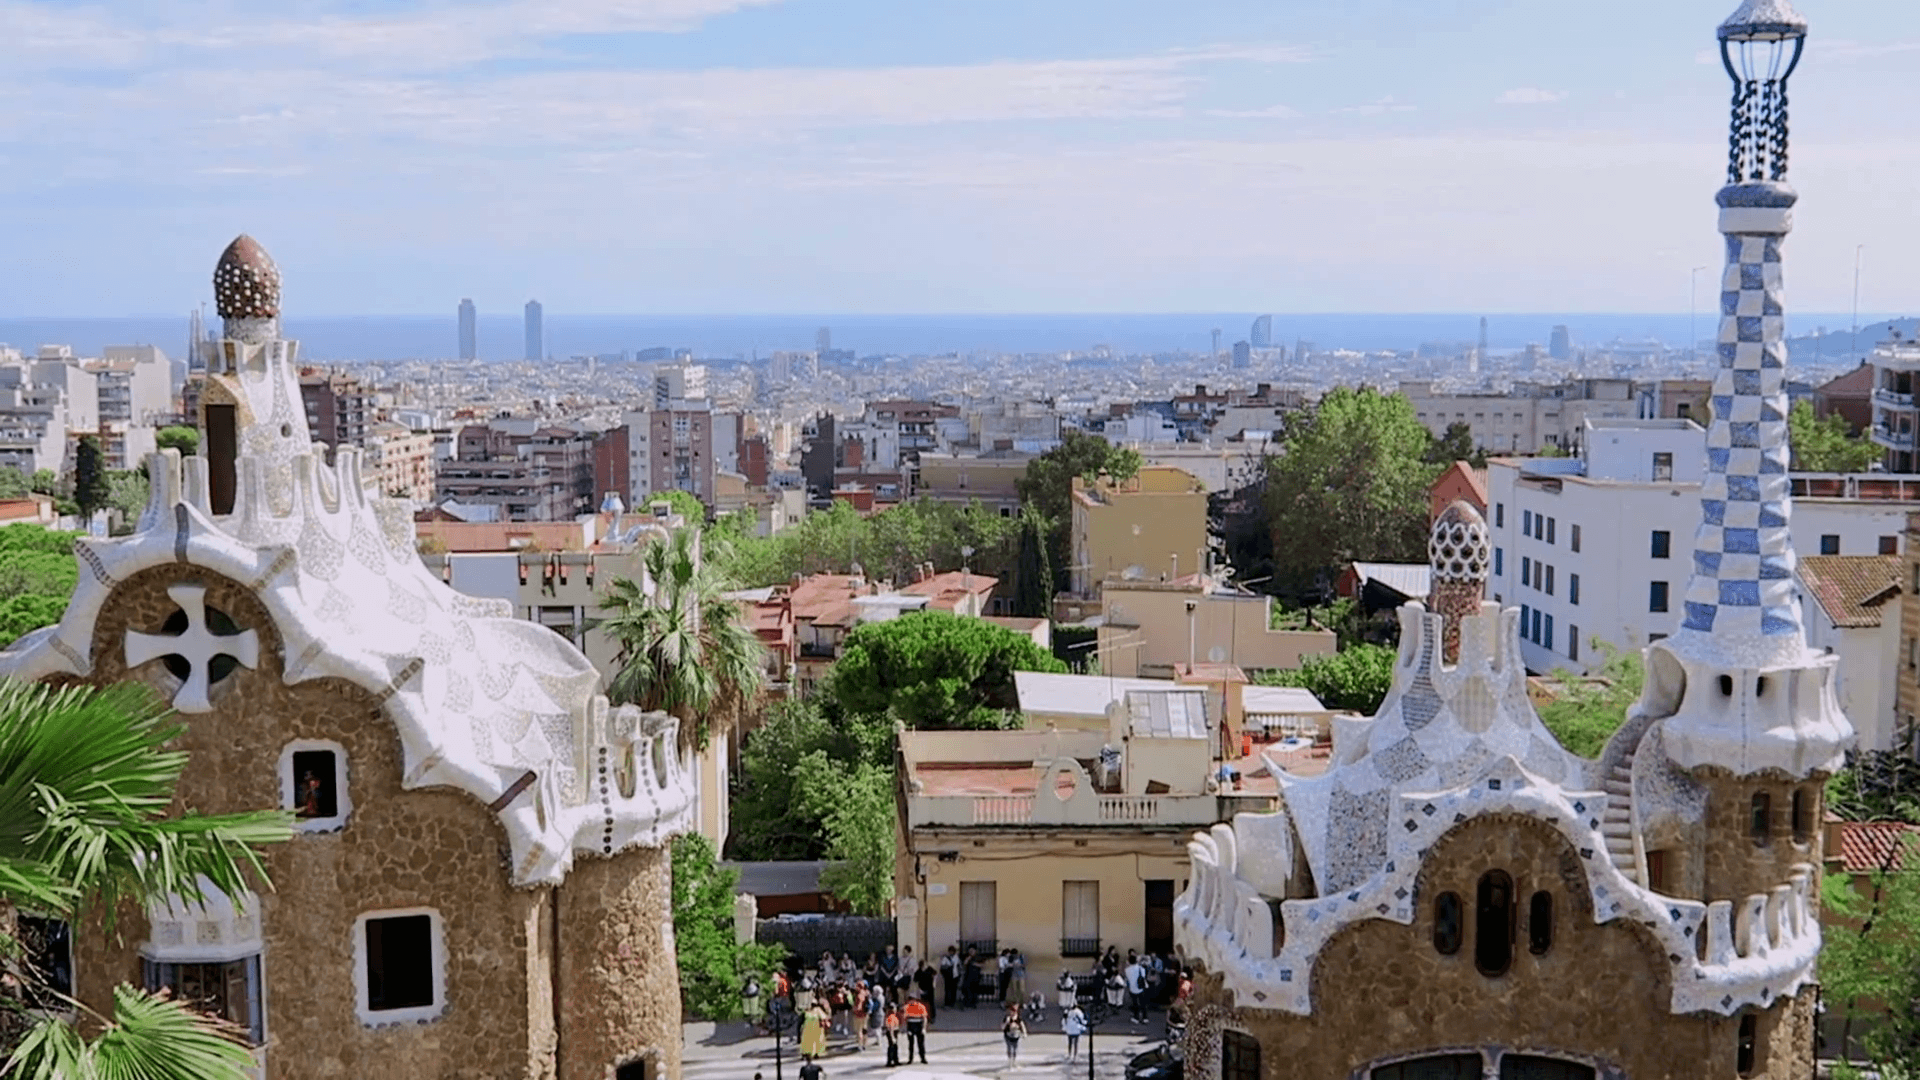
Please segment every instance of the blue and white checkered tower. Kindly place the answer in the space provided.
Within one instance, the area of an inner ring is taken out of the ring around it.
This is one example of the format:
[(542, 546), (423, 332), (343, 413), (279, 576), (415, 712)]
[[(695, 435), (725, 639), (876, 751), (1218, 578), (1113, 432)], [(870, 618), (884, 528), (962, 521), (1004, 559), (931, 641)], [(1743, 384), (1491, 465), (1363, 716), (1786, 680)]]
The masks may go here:
[(1787, 82), (1801, 56), (1808, 25), (1787, 0), (1747, 0), (1718, 30), (1723, 62), (1734, 83), (1727, 183), (1716, 196), (1727, 250), (1706, 473), (1681, 631), (1649, 649), (1646, 707), (1673, 717), (1665, 723), (1669, 753), (1684, 766), (1717, 765), (1742, 774), (1775, 767), (1798, 777), (1829, 764), (1852, 734), (1832, 695), (1833, 658), (1809, 650), (1800, 617), (1792, 540), (1785, 329), (1782, 299), (1782, 248), (1797, 195), (1786, 182), (1788, 161)]

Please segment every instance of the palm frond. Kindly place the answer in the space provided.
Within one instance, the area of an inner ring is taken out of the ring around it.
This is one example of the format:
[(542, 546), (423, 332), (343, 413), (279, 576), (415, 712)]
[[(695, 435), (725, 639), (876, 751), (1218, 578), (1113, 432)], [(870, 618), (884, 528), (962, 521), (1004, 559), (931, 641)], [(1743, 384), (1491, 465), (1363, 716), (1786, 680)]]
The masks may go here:
[(239, 1029), (188, 1008), (185, 1004), (144, 993), (123, 984), (114, 991), (114, 1013), (98, 1038), (87, 1042), (73, 1026), (57, 1018), (42, 1019), (30, 1029), (4, 1065), (7, 1080), (247, 1080), (256, 1062), (240, 1041)]

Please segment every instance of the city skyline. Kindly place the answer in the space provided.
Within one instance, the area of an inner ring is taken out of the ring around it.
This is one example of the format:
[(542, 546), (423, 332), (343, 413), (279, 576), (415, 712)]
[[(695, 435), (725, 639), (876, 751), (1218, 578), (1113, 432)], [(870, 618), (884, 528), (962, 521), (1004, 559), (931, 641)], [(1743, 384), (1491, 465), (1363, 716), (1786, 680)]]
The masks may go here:
[[(1287, 311), (1406, 312), (1683, 310), (1691, 269), (1718, 259), (1717, 239), (1696, 220), (1723, 138), (1710, 121), (1726, 96), (1717, 60), (1686, 32), (1725, 5), (1625, 0), (1603, 25), (1564, 26), (1560, 14), (1477, 0), (1441, 12), (1401, 0), (1323, 6), (1227, 0), (1190, 12), (1133, 0), (1032, 5), (982, 0), (962, 12), (898, 11), (875, 0), (582, 0), (557, 9), (505, 1), (442, 9), (313, 1), (280, 14), (206, 13), (179, 0), (87, 6), (16, 0), (0, 5), (0, 30), (26, 65), (0, 136), (16, 157), (0, 204), (11, 282), (0, 316), (182, 312), (204, 298), (188, 253), (242, 230), (315, 271), (287, 301), (291, 312), (381, 315), (445, 310), (449, 295), (504, 311), (533, 295), (567, 299), (567, 310), (624, 313)], [(1920, 8), (1887, 3), (1815, 6), (1826, 32), (1810, 46), (1793, 120), (1807, 131), (1793, 296), (1801, 311), (1850, 308), (1856, 246), (1866, 244), (1861, 308), (1899, 311), (1920, 280), (1894, 253), (1920, 240), (1920, 211), (1875, 177), (1914, 171), (1920, 150), (1878, 125), (1920, 43)], [(45, 253), (75, 247), (117, 251), (113, 260), (48, 260)], [(249, 50), (271, 50), (273, 65), (245, 63)]]

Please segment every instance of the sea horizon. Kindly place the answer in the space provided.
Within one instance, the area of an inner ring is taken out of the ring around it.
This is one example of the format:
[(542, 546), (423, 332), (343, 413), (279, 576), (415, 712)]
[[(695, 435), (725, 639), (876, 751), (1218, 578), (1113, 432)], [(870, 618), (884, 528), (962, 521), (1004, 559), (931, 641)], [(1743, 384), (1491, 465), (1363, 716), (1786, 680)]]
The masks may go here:
[[(955, 354), (1052, 354), (1108, 348), (1122, 354), (1203, 353), (1212, 347), (1212, 330), (1219, 328), (1222, 351), (1247, 338), (1257, 313), (778, 314), (638, 315), (544, 312), (547, 357), (632, 354), (650, 348), (691, 349), (697, 358), (719, 360), (762, 358), (774, 351), (812, 351), (819, 328), (829, 328), (833, 347), (861, 355), (932, 356)], [(457, 357), (457, 315), (451, 310), (443, 314), (383, 315), (286, 315), (286, 336), (302, 343), (303, 358), (316, 362), (442, 360)], [(1426, 344), (1461, 345), (1477, 341), (1481, 315), (1452, 313), (1273, 313), (1273, 344), (1291, 350), (1303, 339), (1321, 350), (1412, 350)], [(1657, 342), (1681, 348), (1696, 333), (1696, 343), (1711, 340), (1718, 323), (1717, 309), (1692, 313), (1486, 313), (1488, 348), (1495, 353), (1548, 344), (1554, 326), (1566, 325), (1575, 346)], [(94, 317), (0, 317), (0, 342), (26, 351), (57, 343), (94, 356), (106, 345), (154, 344), (171, 356), (185, 356), (190, 318), (185, 314)], [(489, 362), (524, 361), (523, 315), (517, 311), (478, 316), (479, 359)], [(1824, 328), (1828, 340), (1851, 333), (1851, 312), (1789, 315), (1789, 334), (1804, 337)], [(1864, 332), (1894, 316), (1862, 312), (1858, 326)], [(1855, 347), (1836, 344), (1836, 358), (1874, 344), (1864, 339)]]

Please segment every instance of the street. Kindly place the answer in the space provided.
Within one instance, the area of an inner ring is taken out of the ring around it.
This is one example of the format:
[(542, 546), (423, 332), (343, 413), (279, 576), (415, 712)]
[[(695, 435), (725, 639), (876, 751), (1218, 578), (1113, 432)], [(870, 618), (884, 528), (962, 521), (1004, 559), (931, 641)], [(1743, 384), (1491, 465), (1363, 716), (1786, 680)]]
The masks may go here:
[[(1066, 1060), (1065, 1039), (1054, 1020), (1023, 1040), (1017, 1066), (1007, 1063), (1004, 1042), (998, 1033), (997, 1014), (984, 1009), (975, 1015), (955, 1014), (967, 1030), (935, 1029), (927, 1037), (929, 1063), (886, 1067), (883, 1041), (856, 1052), (850, 1039), (834, 1039), (822, 1064), (826, 1080), (840, 1080), (844, 1077), (887, 1077), (893, 1080), (971, 1080), (984, 1077), (1086, 1077), (1086, 1039), (1082, 1039), (1080, 1059), (1070, 1065)], [(773, 1040), (769, 1035), (748, 1036), (742, 1024), (685, 1024), (681, 1076), (686, 1080), (751, 1080), (757, 1071), (766, 1080), (776, 1080)], [(1157, 1015), (1140, 1027), (1109, 1020), (1095, 1035), (1097, 1080), (1121, 1080), (1127, 1060), (1159, 1043), (1164, 1027), (1162, 1016)], [(780, 1080), (795, 1080), (801, 1060), (790, 1033), (784, 1040), (784, 1069)]]

